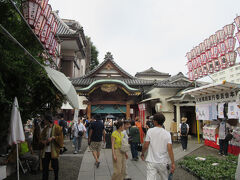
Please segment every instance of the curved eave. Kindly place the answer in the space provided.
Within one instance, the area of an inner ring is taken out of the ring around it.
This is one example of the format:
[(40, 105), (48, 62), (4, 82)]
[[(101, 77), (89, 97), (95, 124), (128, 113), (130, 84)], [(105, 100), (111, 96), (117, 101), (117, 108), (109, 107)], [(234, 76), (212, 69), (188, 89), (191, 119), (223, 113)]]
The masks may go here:
[(133, 92), (140, 92), (140, 90), (135, 88), (132, 88), (129, 86), (124, 82), (120, 80), (108, 79), (106, 80), (97, 80), (93, 82), (88, 86), (84, 88), (78, 89), (76, 90), (79, 92), (84, 92), (89, 91), (95, 87), (96, 86), (100, 84), (104, 84), (108, 83), (117, 84), (124, 86), (128, 91)]

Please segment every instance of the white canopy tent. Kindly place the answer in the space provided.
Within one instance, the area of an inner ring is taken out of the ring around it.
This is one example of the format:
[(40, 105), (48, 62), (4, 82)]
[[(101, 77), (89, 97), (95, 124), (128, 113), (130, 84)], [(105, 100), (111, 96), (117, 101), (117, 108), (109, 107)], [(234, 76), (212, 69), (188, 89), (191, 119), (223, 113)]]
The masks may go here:
[[(85, 110), (87, 107), (87, 105), (83, 103), (86, 99), (87, 100), (88, 99), (84, 96), (78, 96), (79, 109), (81, 110)], [(68, 103), (70, 102), (65, 102), (67, 103), (63, 103), (61, 109), (67, 109), (65, 110), (73, 109), (73, 107)]]

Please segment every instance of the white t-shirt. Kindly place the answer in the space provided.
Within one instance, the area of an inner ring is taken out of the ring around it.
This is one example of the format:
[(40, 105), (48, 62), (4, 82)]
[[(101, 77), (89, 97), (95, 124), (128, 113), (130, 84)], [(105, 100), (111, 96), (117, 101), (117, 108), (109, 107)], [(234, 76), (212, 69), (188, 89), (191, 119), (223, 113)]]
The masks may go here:
[(74, 135), (75, 137), (79, 137), (78, 134), (79, 131), (83, 131), (86, 132), (86, 128), (85, 127), (82, 123), (78, 124), (78, 123), (74, 125)]
[(128, 138), (129, 138), (126, 130), (124, 130), (122, 132), (124, 135), (123, 139), (124, 138), (128, 140)]
[(159, 127), (153, 127), (155, 128), (150, 128), (147, 132), (147, 134), (145, 140), (150, 142), (148, 150), (148, 155), (147, 153), (146, 161), (156, 163), (169, 163), (170, 161), (167, 148), (167, 144), (172, 144), (171, 137), (170, 133), (164, 129)]

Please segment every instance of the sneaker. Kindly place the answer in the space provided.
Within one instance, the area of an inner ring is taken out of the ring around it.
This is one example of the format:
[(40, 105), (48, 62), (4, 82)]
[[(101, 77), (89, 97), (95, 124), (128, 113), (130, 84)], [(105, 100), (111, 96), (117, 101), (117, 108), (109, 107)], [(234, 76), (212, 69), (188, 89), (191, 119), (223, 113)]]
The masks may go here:
[(74, 150), (74, 154), (77, 154), (79, 152), (75, 151)]
[(95, 162), (96, 167), (99, 168), (100, 162)]
[(185, 152), (186, 152), (186, 149), (182, 150)]

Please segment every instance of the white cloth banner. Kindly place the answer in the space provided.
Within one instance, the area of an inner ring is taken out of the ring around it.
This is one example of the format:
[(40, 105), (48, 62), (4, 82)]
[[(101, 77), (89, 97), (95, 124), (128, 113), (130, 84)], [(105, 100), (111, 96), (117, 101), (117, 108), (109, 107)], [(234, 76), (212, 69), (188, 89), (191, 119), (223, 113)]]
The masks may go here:
[(219, 103), (218, 106), (218, 118), (222, 118), (223, 120), (224, 116), (224, 104), (226, 103)]
[(198, 120), (210, 120), (209, 113), (210, 115), (209, 110), (209, 104), (198, 104), (200, 105), (196, 105), (196, 115)]
[(79, 110), (77, 109), (75, 109), (74, 114), (74, 122), (77, 123), (78, 122), (78, 118)]
[(229, 102), (228, 105), (228, 118), (231, 119), (238, 119), (238, 108), (236, 102)]
[(217, 104), (216, 103), (213, 103), (209, 104), (209, 120), (217, 120)]
[(18, 102), (16, 97), (15, 96), (14, 102), (12, 108), (11, 114), (10, 129), (8, 142), (10, 146), (11, 145), (16, 144), (20, 142), (24, 142), (25, 141), (25, 137), (22, 122), (21, 117), (20, 115)]

